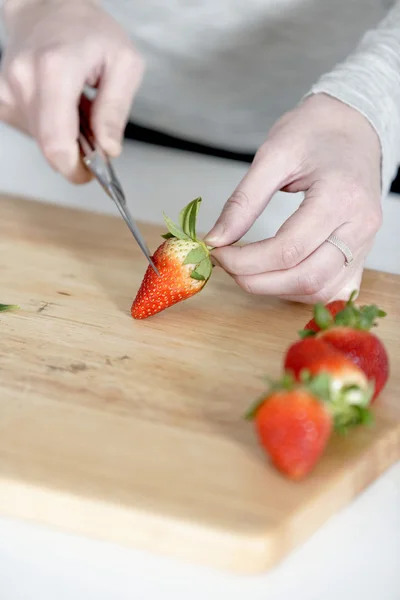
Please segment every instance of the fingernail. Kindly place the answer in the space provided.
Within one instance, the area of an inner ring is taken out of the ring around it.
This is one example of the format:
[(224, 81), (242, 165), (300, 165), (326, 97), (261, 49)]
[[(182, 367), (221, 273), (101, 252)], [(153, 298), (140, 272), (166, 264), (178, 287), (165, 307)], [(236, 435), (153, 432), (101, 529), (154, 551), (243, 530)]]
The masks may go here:
[(217, 244), (216, 243), (221, 236), (223, 232), (223, 228), (218, 226), (211, 230), (209, 234), (205, 236), (204, 240), (206, 244), (213, 246)]
[(119, 131), (115, 126), (111, 125), (108, 126), (106, 125), (99, 136), (99, 141), (101, 146), (106, 153), (113, 157), (117, 157), (121, 153), (122, 147), (122, 142), (121, 137)]
[(103, 143), (103, 147), (106, 153), (110, 156), (114, 158), (118, 157), (121, 153), (122, 147), (120, 142), (114, 138), (106, 138), (106, 140), (104, 144)]

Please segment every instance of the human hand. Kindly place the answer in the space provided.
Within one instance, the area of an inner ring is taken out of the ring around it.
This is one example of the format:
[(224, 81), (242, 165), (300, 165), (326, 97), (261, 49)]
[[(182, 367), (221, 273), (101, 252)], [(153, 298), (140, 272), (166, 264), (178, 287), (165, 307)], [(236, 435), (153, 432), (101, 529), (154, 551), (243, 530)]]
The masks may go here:
[(140, 84), (143, 73), (143, 63), (124, 31), (100, 6), (98, 0), (56, 0), (52, 2), (44, 2), (40, 0), (4, 0), (4, 17), (9, 39), (3, 59), (0, 80), (0, 119), (34, 137), (50, 165), (74, 183), (83, 183), (92, 178), (81, 161), (77, 140), (79, 132), (79, 121), (78, 110), (85, 85), (97, 88), (97, 94), (90, 108), (90, 123), (97, 141), (104, 151), (113, 158), (121, 151), (123, 134), (135, 92)]
[[(356, 110), (333, 98), (320, 94), (306, 98), (303, 104), (284, 116), (272, 129), (266, 141), (259, 150), (249, 170), (225, 205), (217, 222), (206, 238), (208, 244), (215, 247), (213, 254), (214, 261), (228, 272), (245, 291), (255, 294), (272, 295), (283, 299), (306, 303), (325, 302), (339, 298), (348, 298), (351, 292), (360, 286), (365, 259), (372, 246), (375, 235), (381, 225), (381, 152), (378, 136), (367, 120)], [(233, 246), (250, 228), (264, 210), (274, 193), (279, 190), (290, 192), (305, 192), (304, 200), (296, 212), (287, 219), (274, 237), (242, 246)], [(339, 249), (325, 240), (332, 234), (336, 235), (352, 252), (353, 262), (344, 268), (345, 258)]]

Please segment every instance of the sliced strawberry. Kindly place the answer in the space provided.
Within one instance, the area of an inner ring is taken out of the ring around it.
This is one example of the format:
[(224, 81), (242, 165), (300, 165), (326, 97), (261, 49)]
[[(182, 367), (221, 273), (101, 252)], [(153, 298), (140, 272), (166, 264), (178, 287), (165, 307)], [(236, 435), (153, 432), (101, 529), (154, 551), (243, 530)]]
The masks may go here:
[(210, 257), (210, 248), (196, 236), (196, 221), (201, 198), (197, 198), (180, 212), (180, 226), (175, 225), (171, 220), (165, 217), (166, 222), (169, 232), (163, 236), (166, 241), (159, 246), (152, 258), (159, 273), (158, 276), (151, 266), (148, 267), (141, 285), (131, 309), (133, 319), (144, 319), (154, 315), (177, 303), (187, 299), (196, 294), (203, 288), (209, 279), (212, 271), (212, 265)]

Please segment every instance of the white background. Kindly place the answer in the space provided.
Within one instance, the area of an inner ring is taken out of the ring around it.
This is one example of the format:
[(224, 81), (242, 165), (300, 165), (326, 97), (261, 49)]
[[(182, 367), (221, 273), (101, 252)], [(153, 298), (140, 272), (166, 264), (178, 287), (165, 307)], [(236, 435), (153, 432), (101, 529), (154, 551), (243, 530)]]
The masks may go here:
[[(177, 600), (218, 599), (226, 595), (228, 599), (278, 600), (400, 600), (400, 463), (392, 468), (357, 498), (351, 505), (329, 521), (318, 533), (273, 571), (258, 577), (239, 577), (185, 564), (169, 559), (49, 530), (35, 525), (0, 518), (0, 600), (151, 600), (173, 595)], [(135, 144), (128, 144), (116, 167), (127, 193), (132, 212), (140, 219), (160, 222), (163, 209), (174, 219), (184, 204), (199, 195), (203, 197), (199, 226), (204, 231), (211, 226), (223, 203), (245, 172), (246, 165)], [(94, 183), (81, 189), (69, 185), (47, 167), (33, 143), (0, 125), (0, 190), (92, 210), (116, 212), (109, 200)], [(368, 261), (368, 267), (400, 273), (400, 198), (393, 196), (384, 201), (384, 223)], [(299, 203), (301, 197), (278, 194), (250, 232), (249, 239), (260, 238), (272, 234)]]

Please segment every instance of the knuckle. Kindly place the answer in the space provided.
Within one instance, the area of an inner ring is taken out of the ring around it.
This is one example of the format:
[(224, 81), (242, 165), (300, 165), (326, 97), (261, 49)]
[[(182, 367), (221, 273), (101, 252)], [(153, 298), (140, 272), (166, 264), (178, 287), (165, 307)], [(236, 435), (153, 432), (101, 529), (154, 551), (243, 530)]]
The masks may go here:
[(137, 72), (143, 72), (145, 64), (144, 60), (140, 54), (132, 47), (126, 46), (121, 50), (120, 57), (121, 62), (125, 65), (125, 67), (129, 69), (133, 69)]
[(269, 145), (266, 141), (264, 144), (262, 144), (256, 152), (253, 159), (253, 165), (257, 165), (259, 163), (264, 161), (267, 156), (269, 152)]
[(282, 264), (284, 269), (290, 269), (294, 267), (299, 264), (304, 257), (304, 249), (303, 245), (299, 242), (294, 242), (289, 245), (283, 245), (281, 253)]
[[(308, 303), (310, 304), (314, 304), (319, 303), (326, 304), (332, 300), (332, 296), (329, 294), (324, 290), (320, 290), (308, 297)], [(345, 297), (348, 298), (348, 296)]]
[(315, 296), (320, 293), (323, 288), (324, 283), (321, 276), (317, 271), (312, 273), (307, 273), (303, 274), (298, 277), (298, 282), (299, 292), (307, 296)]
[(36, 63), (39, 74), (45, 77), (52, 77), (56, 75), (62, 76), (62, 68), (64, 64), (64, 58), (62, 53), (58, 47), (54, 47), (52, 48), (48, 48), (42, 51), (36, 58)]
[(343, 192), (341, 196), (341, 200), (340, 204), (342, 208), (347, 209), (351, 209), (358, 208), (360, 204), (364, 205), (369, 196), (368, 192), (358, 180), (341, 175), (342, 186)]
[(124, 127), (124, 124), (121, 119), (120, 111), (118, 111), (117, 107), (110, 104), (105, 107), (105, 116), (103, 124), (102, 124), (104, 129), (109, 135), (120, 134)]
[(12, 87), (23, 87), (26, 82), (30, 69), (30, 65), (29, 61), (27, 57), (21, 56), (17, 56), (10, 61), (7, 67), (6, 73), (8, 81)]
[(95, 128), (96, 127), (110, 137), (117, 138), (121, 137), (125, 126), (125, 122), (122, 117), (120, 108), (116, 104), (109, 102), (102, 107), (102, 111), (98, 113), (94, 119)]
[(61, 165), (67, 162), (69, 157), (69, 152), (67, 148), (61, 143), (57, 139), (47, 138), (44, 139), (39, 137), (38, 140), (39, 145), (43, 154), (46, 159), (53, 167), (57, 168)]
[(252, 212), (251, 207), (251, 203), (250, 199), (246, 193), (240, 189), (236, 189), (232, 194), (228, 200), (226, 204), (226, 209), (239, 208), (243, 212), (247, 214)]
[(363, 225), (364, 231), (367, 236), (372, 236), (376, 234), (382, 226), (383, 220), (383, 215), (381, 207), (378, 209), (370, 212), (363, 220)]
[(244, 276), (240, 277), (236, 277), (235, 280), (238, 285), (247, 293), (252, 295), (256, 293), (254, 285), (251, 277), (247, 277)]

